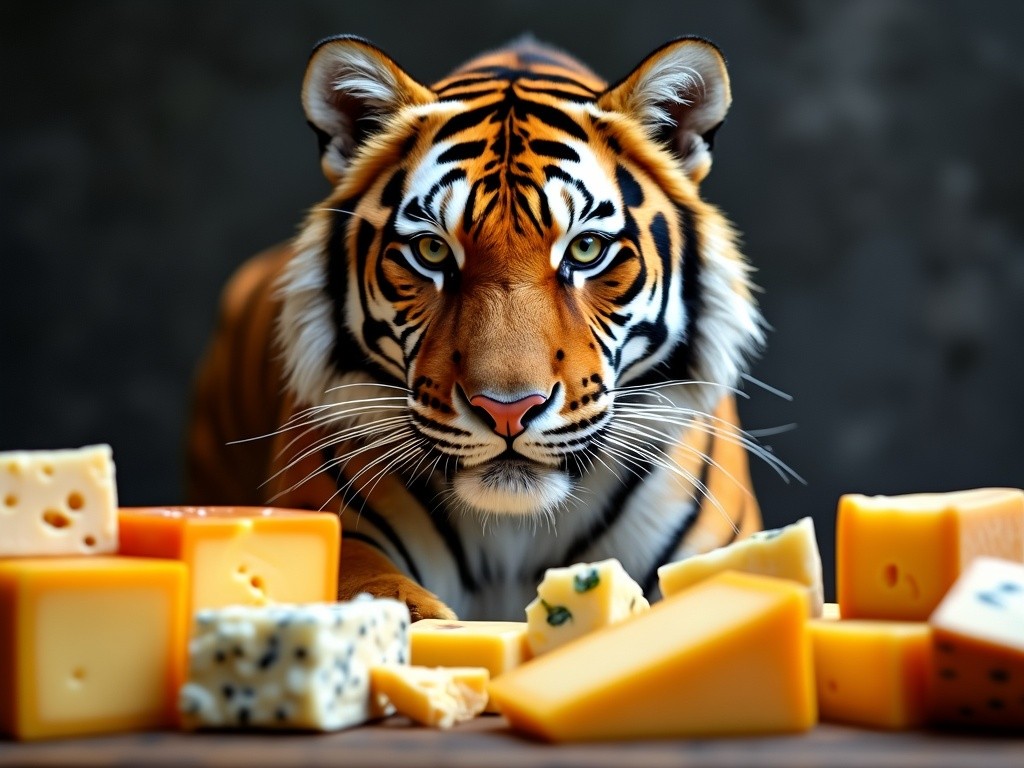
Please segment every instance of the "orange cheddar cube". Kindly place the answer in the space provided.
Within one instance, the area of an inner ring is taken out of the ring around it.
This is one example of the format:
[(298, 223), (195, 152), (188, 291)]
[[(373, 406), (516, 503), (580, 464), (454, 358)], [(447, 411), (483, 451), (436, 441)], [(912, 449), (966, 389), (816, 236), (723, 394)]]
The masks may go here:
[(840, 498), (837, 523), (837, 596), (843, 618), (853, 618), (925, 621), (957, 578), (974, 558), (985, 555), (1019, 561), (1024, 560), (1024, 490), (1003, 488), (986, 488), (959, 492), (868, 497), (854, 494)]
[(904, 622), (822, 619), (809, 622), (814, 652), (819, 714), (822, 721), (843, 723), (881, 729), (909, 729), (923, 725), (927, 720), (926, 683), (930, 668), (931, 634), (928, 624), (921, 622)]
[(0, 732), (25, 740), (177, 726), (177, 692), (183, 680), (187, 656), (187, 570), (182, 563), (149, 559), (106, 556), (0, 560)]
[(817, 714), (805, 586), (784, 579), (727, 571), (657, 603), (648, 611), (595, 631), (528, 662), (490, 682), (490, 697), (514, 728), (548, 741), (564, 741), (727, 736), (806, 731), (817, 722)]
[(337, 516), (328, 513), (260, 507), (155, 507), (151, 508), (120, 508), (120, 554), (180, 560), (188, 565), (191, 576), (191, 611), (234, 605), (265, 605), (271, 603), (310, 603), (336, 600), (340, 545), (340, 522)]

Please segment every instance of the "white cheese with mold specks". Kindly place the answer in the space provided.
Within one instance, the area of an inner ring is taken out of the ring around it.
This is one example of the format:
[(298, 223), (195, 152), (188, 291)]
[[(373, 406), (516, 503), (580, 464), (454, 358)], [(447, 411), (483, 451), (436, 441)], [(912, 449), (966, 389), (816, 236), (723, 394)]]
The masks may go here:
[(579, 563), (568, 567), (548, 569), (537, 590), (538, 596), (526, 607), (527, 625), (527, 642), (533, 655), (539, 655), (597, 629), (651, 608), (639, 584), (629, 576), (617, 559), (612, 558), (594, 563)]
[(117, 496), (112, 451), (110, 445), (95, 445), (81, 448), (47, 451), (16, 451), (0, 453), (0, 556), (35, 556), (105, 554), (116, 552), (118, 544)]
[(715, 574), (729, 570), (790, 579), (803, 584), (808, 590), (810, 616), (821, 617), (823, 609), (824, 596), (821, 560), (812, 518), (806, 517), (781, 528), (757, 532), (747, 538), (708, 552), (662, 566), (658, 570), (660, 588), (664, 596), (675, 594)]
[(410, 654), (408, 630), (411, 620), (405, 603), (361, 595), (350, 602), (260, 606), (234, 606), (199, 611), (196, 616), (195, 633), (189, 649), (189, 678), (180, 691), (179, 708), (185, 728), (264, 728), (334, 730), (354, 726), (389, 713), (377, 707), (370, 697), (370, 667), (382, 664), (408, 664)]

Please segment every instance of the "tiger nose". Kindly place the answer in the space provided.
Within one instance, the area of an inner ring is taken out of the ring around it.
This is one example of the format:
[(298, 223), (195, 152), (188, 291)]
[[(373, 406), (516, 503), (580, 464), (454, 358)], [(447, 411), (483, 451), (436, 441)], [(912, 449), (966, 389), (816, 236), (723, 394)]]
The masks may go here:
[[(483, 411), (482, 417), (486, 413), (485, 420), (490, 420), (492, 429), (499, 435), (505, 437), (514, 437), (525, 431), (526, 426), (539, 412), (538, 406), (542, 406), (549, 400), (546, 396), (539, 394), (534, 394), (509, 402), (503, 402), (482, 394), (476, 394), (468, 400), (477, 412)], [(537, 413), (529, 414), (530, 409), (538, 408)]]

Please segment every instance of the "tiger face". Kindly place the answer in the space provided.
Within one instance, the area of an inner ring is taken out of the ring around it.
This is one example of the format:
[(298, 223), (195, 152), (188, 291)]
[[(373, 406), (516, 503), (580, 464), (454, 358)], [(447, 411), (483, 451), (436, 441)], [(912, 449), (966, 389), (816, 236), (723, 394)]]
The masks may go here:
[(745, 357), (762, 339), (745, 263), (723, 216), (699, 196), (698, 185), (710, 169), (711, 142), (730, 102), (728, 78), (719, 51), (703, 40), (681, 39), (658, 50), (612, 88), (570, 57), (530, 42), (478, 58), (430, 88), (418, 83), (376, 47), (345, 36), (320, 43), (309, 64), (302, 94), (308, 118), (320, 138), (324, 171), (335, 186), (327, 200), (310, 213), (283, 283), (280, 343), (290, 388), (308, 406), (367, 400), (366, 410), (379, 417), (362, 385), (377, 384), (396, 438), (379, 444), (383, 465), (410, 472), (429, 469), (444, 473), (454, 506), (489, 514), (527, 517), (559, 508), (625, 435), (615, 430), (620, 405), (637, 389), (674, 381), (661, 395), (678, 408), (707, 413), (737, 378)]

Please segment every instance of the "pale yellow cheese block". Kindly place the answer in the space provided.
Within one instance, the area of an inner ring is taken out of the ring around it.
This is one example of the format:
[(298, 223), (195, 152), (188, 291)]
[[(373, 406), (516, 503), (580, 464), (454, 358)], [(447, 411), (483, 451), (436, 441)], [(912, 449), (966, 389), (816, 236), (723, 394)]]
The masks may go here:
[(869, 497), (855, 494), (845, 495), (840, 500), (837, 519), (836, 576), (838, 602), (844, 618), (856, 618), (925, 621), (963, 570), (978, 556), (991, 556), (1019, 562), (1024, 558), (1024, 490), (1005, 488), (986, 488), (959, 492)]
[(821, 620), (810, 621), (814, 653), (820, 720), (880, 729), (907, 729), (919, 727), (927, 721), (926, 685), (931, 655), (931, 632), (927, 623), (860, 620)]
[(187, 656), (187, 570), (181, 563), (128, 557), (98, 556), (0, 559), (0, 732), (23, 740), (174, 727), (177, 723), (176, 703)]
[(656, 604), (651, 610), (584, 636), (491, 681), (490, 696), (514, 728), (548, 741), (567, 741), (744, 735), (806, 731), (817, 722), (817, 713), (805, 588), (789, 580), (725, 571)]
[(116, 552), (118, 540), (117, 491), (110, 445), (95, 445), (77, 449), (46, 451), (17, 451), (0, 453), (0, 556), (80, 555)]
[(649, 610), (649, 604), (643, 595), (642, 588), (628, 574), (616, 558), (593, 563), (580, 563), (567, 567), (547, 569), (542, 581), (538, 586), (538, 595), (526, 608), (528, 629), (527, 640), (531, 653), (535, 656), (548, 652), (583, 635), (637, 613)]
[(758, 532), (746, 538), (715, 550), (662, 566), (658, 570), (660, 588), (663, 595), (674, 594), (714, 574), (727, 570), (733, 570), (791, 579), (805, 585), (808, 594), (810, 615), (816, 617), (822, 614), (824, 596), (821, 560), (812, 518), (806, 517), (790, 525), (777, 529)]
[(483, 711), (488, 700), (487, 685), (491, 675), (482, 667), (425, 667), (392, 664), (372, 667), (370, 671), (371, 694), (377, 699), (378, 708), (386, 708), (390, 703), (397, 714), (406, 716), (420, 724), (445, 729), (474, 718)]

